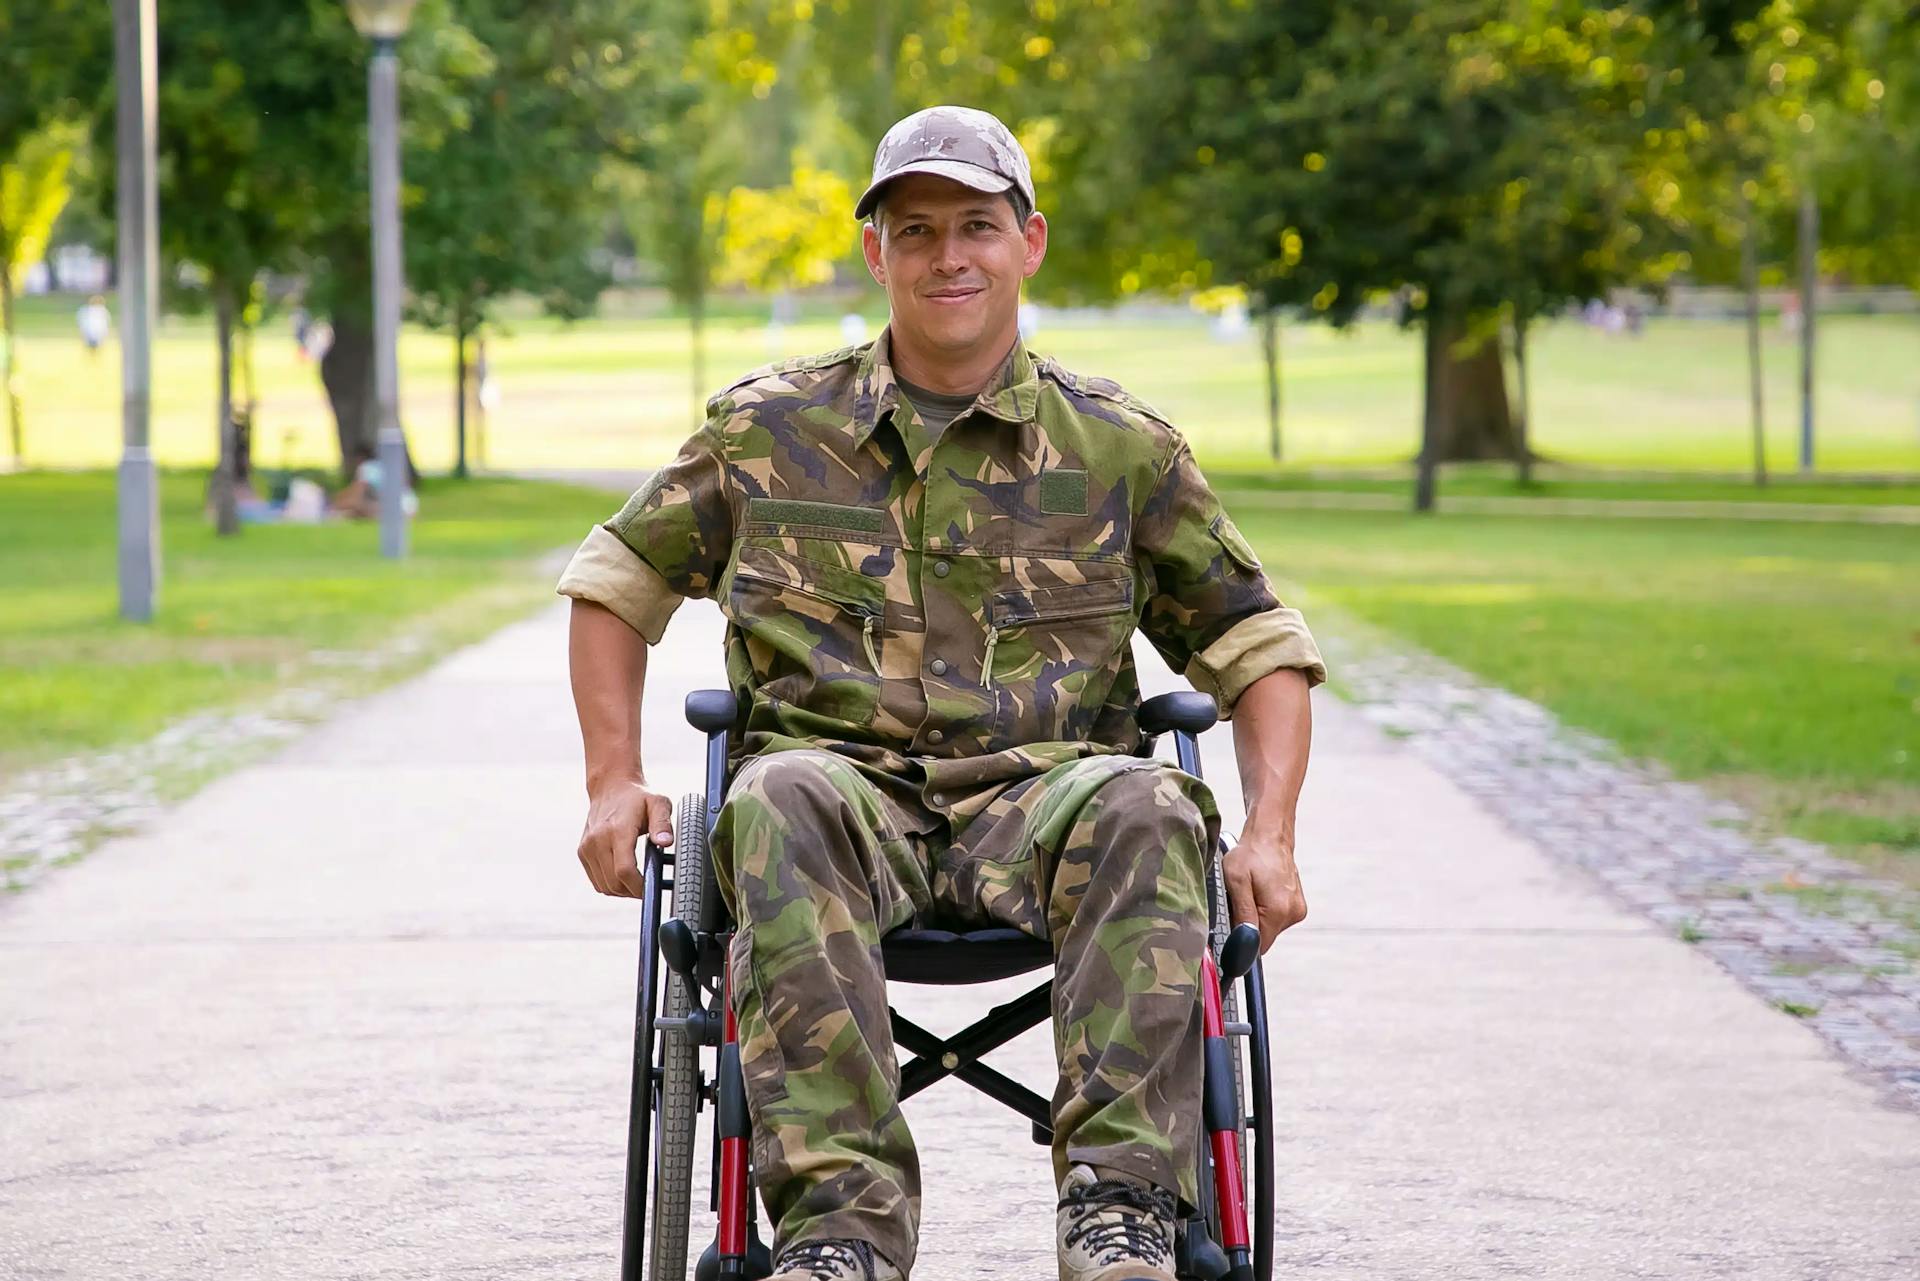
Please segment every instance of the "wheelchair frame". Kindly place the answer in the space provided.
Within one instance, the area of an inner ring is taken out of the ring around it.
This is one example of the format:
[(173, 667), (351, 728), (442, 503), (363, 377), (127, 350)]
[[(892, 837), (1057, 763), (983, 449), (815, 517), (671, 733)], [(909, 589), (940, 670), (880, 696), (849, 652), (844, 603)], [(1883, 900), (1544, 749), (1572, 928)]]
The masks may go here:
[[(643, 842), (643, 886), (622, 1235), (621, 1281), (685, 1281), (691, 1194), (691, 1154), (698, 1110), (714, 1105), (711, 1208), (717, 1215), (716, 1234), (697, 1262), (696, 1281), (758, 1281), (771, 1273), (772, 1260), (759, 1232), (749, 1176), (750, 1124), (724, 961), (734, 933), (714, 888), (707, 841), (726, 795), (728, 735), (739, 708), (730, 690), (702, 690), (685, 700), (688, 723), (706, 734), (705, 792), (683, 797), (673, 851)], [(1176, 1232), (1175, 1271), (1182, 1281), (1272, 1281), (1274, 1221), (1273, 1108), (1264, 978), (1255, 927), (1243, 924), (1228, 931), (1218, 849), (1209, 869), (1210, 945), (1201, 965), (1205, 1077), (1198, 1181), (1201, 1204)], [(982, 1062), (982, 1057), (1051, 1017), (1051, 975), (1040, 985), (945, 1039), (888, 1010), (896, 1044), (918, 1056), (900, 1068), (902, 1101), (948, 1076), (962, 1081), (1029, 1119), (1035, 1142), (1052, 1142), (1050, 1105), (1041, 1095)], [(958, 934), (902, 929), (882, 940), (890, 981), (979, 983), (1051, 965), (1051, 948), (1009, 929)], [(1140, 707), (1141, 755), (1150, 755), (1160, 734), (1173, 733), (1177, 766), (1199, 777), (1198, 735), (1218, 720), (1209, 695), (1183, 691), (1148, 699)], [(972, 973), (935, 977), (925, 958), (953, 948), (971, 948)], [(657, 1154), (651, 1147), (655, 1122), (677, 1127)], [(1234, 980), (1242, 984), (1248, 1018), (1234, 1021)], [(711, 1079), (700, 1067), (703, 1048), (719, 1050)], [(669, 970), (668, 1011), (660, 1009), (661, 964)], [(664, 893), (675, 889), (673, 916), (663, 919)], [(1237, 1039), (1249, 1042), (1244, 1072)], [(650, 1207), (656, 1232), (645, 1230)], [(1250, 1142), (1253, 1168), (1243, 1166)]]

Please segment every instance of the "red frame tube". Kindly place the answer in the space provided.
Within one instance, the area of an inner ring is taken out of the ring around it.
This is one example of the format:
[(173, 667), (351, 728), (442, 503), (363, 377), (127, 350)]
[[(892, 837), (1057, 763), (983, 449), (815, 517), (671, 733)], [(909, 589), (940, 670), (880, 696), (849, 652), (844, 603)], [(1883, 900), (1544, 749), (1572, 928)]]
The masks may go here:
[[(1242, 1182), (1237, 1136), (1233, 1130), (1209, 1131), (1222, 1248), (1228, 1251), (1247, 1249), (1249, 1244), (1248, 1222)], [(1222, 996), (1218, 970), (1211, 954), (1203, 954), (1203, 1035), (1209, 1040), (1225, 1037)], [(1233, 1089), (1233, 1082), (1229, 1079), (1215, 1088)]]
[[(747, 1252), (748, 1172), (747, 1139), (739, 1137), (722, 1138), (717, 1238), (718, 1253), (724, 1259), (744, 1259)], [(725, 988), (724, 1043), (730, 1046), (737, 1045), (737, 1025), (731, 998), (731, 965), (728, 965)]]

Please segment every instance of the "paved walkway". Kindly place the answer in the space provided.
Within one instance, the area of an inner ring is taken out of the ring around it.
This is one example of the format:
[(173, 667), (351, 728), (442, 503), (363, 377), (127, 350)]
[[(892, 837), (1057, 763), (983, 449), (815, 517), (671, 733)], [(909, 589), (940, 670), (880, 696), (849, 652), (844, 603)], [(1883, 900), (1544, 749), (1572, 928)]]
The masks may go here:
[[(614, 1276), (636, 908), (591, 895), (572, 853), (583, 804), (558, 607), (345, 714), (271, 761), (219, 781), (143, 836), (120, 839), (0, 907), (0, 1278), (600, 1279)], [(1920, 1116), (1887, 1108), (1806, 1029), (1744, 992), (1703, 956), (1605, 899), (1581, 874), (1546, 859), (1421, 760), (1324, 697), (1300, 840), (1314, 916), (1269, 956), (1282, 1130), (1279, 1232), (1284, 1274), (1326, 1277), (1725, 1277), (1910, 1281), (1920, 1270)], [(928, 1170), (921, 1278), (1050, 1277), (1051, 1203), (1043, 1152), (975, 1095), (943, 1086), (909, 1104)], [(717, 616), (689, 605), (653, 662), (648, 753), (657, 784), (692, 786), (699, 753), (677, 717), (681, 695), (719, 672)], [(987, 992), (906, 990), (900, 1003), (935, 1027), (955, 1027)], [(1000, 1062), (1043, 1085), (1050, 1065), (1044, 1032), (1011, 1047)], [(1225, 803), (1235, 805), (1224, 730), (1206, 748)]]

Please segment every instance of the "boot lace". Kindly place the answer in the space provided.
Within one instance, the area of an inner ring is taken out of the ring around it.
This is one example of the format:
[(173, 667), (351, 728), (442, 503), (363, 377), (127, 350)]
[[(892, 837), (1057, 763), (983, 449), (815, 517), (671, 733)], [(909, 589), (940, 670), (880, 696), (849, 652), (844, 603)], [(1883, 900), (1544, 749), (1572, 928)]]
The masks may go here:
[(804, 1271), (814, 1281), (843, 1281), (850, 1277), (859, 1277), (866, 1281), (875, 1281), (872, 1246), (863, 1241), (825, 1239), (807, 1241), (793, 1247), (782, 1255), (778, 1272)]
[(1172, 1254), (1169, 1226), (1174, 1216), (1174, 1201), (1168, 1193), (1124, 1183), (1103, 1181), (1071, 1190), (1061, 1204), (1075, 1221), (1063, 1238), (1067, 1247), (1082, 1246), (1098, 1265), (1134, 1260), (1163, 1265)]

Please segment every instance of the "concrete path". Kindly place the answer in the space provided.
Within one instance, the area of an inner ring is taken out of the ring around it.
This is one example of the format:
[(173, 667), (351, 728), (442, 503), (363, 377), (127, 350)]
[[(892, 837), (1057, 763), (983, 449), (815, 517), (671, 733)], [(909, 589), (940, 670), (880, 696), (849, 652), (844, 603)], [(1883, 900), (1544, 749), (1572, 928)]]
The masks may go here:
[[(583, 805), (565, 673), (560, 607), (348, 712), (271, 762), (217, 782), (147, 835), (115, 842), (0, 908), (0, 1278), (609, 1279), (615, 1270), (636, 907), (592, 896), (572, 854)], [(1300, 840), (1314, 916), (1269, 955), (1281, 1111), (1280, 1274), (1328, 1277), (1726, 1277), (1911, 1281), (1920, 1271), (1920, 1117), (1886, 1109), (1805, 1030), (1506, 831), (1437, 774), (1324, 697)], [(920, 1278), (1051, 1277), (1051, 1194), (1044, 1157), (1021, 1124), (969, 1091), (943, 1085), (910, 1104), (928, 1176)], [(699, 753), (677, 714), (682, 694), (719, 673), (718, 619), (708, 606), (687, 606), (653, 663), (648, 758), (657, 784), (693, 787)], [(901, 992), (901, 1007), (944, 1029), (1019, 985)], [(1049, 1049), (1041, 1032), (997, 1060), (1047, 1090)], [(1206, 746), (1225, 803), (1235, 805), (1225, 731)]]

